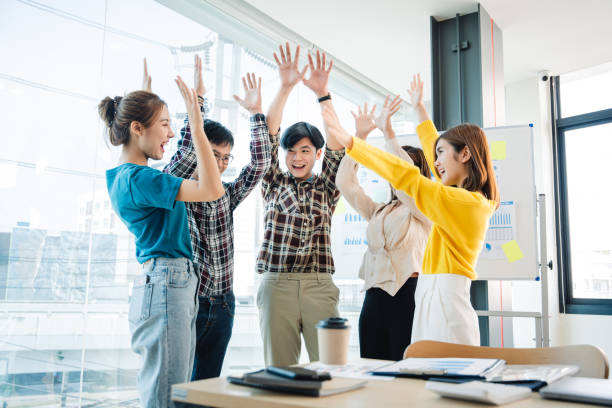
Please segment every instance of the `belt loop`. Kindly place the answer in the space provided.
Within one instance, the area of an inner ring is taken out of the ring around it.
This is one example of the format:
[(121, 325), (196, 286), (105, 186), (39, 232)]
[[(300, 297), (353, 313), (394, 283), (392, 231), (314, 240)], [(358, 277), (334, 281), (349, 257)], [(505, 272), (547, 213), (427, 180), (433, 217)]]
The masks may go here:
[(317, 280), (320, 284), (321, 276), (320, 278), (320, 273), (317, 271), (315, 272), (317, 277)]
[(276, 272), (275, 275), (276, 273), (276, 281), (279, 281), (280, 279), (280, 272)]

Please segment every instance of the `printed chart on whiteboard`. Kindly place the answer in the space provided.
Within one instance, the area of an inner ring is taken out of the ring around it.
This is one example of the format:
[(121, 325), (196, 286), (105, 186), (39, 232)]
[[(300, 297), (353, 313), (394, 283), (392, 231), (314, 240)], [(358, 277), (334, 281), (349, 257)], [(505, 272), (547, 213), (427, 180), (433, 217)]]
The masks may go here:
[(507, 256), (502, 247), (507, 243), (516, 240), (516, 213), (514, 201), (506, 201), (500, 203), (498, 210), (492, 215), (489, 224), (483, 249), (480, 256), (489, 259), (506, 259)]

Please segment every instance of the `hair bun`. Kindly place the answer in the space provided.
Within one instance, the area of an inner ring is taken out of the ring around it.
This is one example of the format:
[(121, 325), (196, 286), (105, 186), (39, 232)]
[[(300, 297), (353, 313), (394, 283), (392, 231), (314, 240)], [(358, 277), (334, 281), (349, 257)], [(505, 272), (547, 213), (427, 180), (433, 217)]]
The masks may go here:
[(98, 108), (99, 115), (105, 123), (107, 127), (111, 128), (115, 119), (116, 114), (118, 110), (118, 106), (123, 97), (119, 96), (112, 98), (107, 96), (99, 103)]

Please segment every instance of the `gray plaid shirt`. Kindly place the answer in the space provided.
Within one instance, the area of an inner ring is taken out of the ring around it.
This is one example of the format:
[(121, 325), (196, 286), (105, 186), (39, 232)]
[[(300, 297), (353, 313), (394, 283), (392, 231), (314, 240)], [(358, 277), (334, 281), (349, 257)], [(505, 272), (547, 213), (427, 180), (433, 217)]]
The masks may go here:
[[(233, 212), (255, 187), (265, 174), (270, 164), (270, 144), (267, 125), (264, 114), (257, 114), (250, 117), (251, 129), (251, 140), (250, 144), (251, 160), (241, 171), (237, 178), (231, 182), (223, 182), (225, 194), (214, 202), (196, 202), (186, 203), (187, 212), (194, 255), (194, 266), (201, 278), (199, 296), (211, 296), (226, 293), (232, 289), (234, 264), (234, 239)], [(169, 164), (164, 168), (164, 172), (183, 178), (190, 178), (195, 170), (197, 161), (192, 142), (188, 119), (181, 131), (182, 138), (178, 144), (178, 149)], [(206, 99), (201, 110), (205, 115), (209, 112)]]

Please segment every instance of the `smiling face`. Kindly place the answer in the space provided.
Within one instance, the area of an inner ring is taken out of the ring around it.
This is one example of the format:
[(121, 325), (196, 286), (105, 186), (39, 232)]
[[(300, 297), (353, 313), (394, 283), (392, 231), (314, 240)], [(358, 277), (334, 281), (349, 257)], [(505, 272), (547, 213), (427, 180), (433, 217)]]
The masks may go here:
[(285, 162), (291, 174), (299, 181), (303, 181), (312, 176), (312, 170), (316, 161), (321, 157), (322, 149), (316, 149), (316, 148), (308, 137), (304, 137), (297, 142), (291, 147), (286, 152)]
[(449, 186), (461, 186), (463, 182), (468, 176), (468, 167), (467, 163), (470, 158), (469, 150), (466, 145), (460, 152), (456, 152), (455, 148), (447, 141), (441, 138), (439, 138), (436, 145), (436, 160), (434, 164), (437, 171), (443, 184)]
[(143, 126), (137, 126), (138, 133), (136, 139), (139, 148), (143, 153), (147, 159), (161, 160), (165, 151), (165, 147), (168, 142), (174, 135), (170, 125), (170, 119), (168, 110), (166, 105), (164, 104), (155, 117), (151, 125), (147, 129)]

